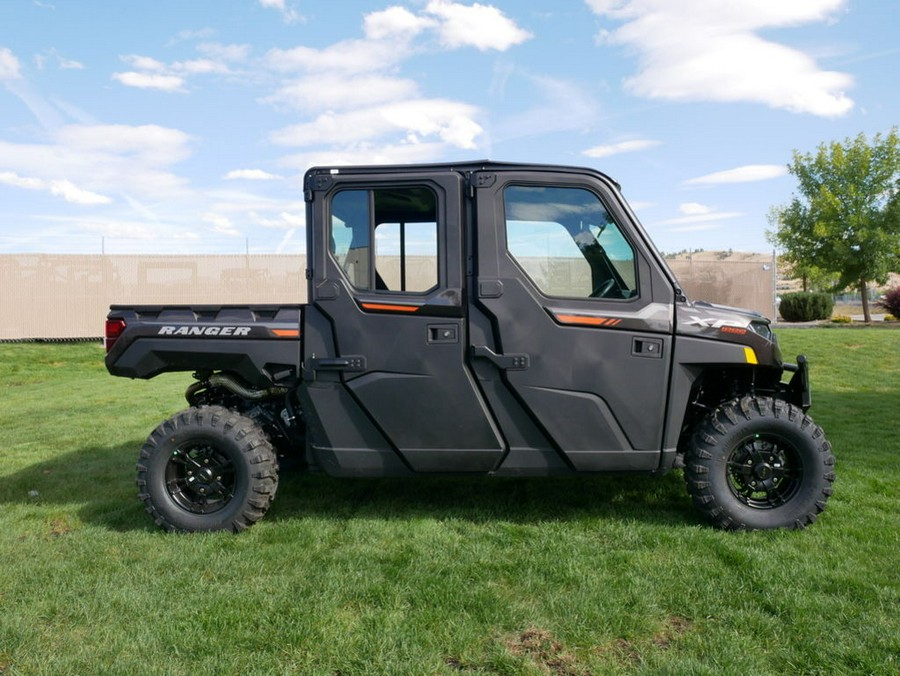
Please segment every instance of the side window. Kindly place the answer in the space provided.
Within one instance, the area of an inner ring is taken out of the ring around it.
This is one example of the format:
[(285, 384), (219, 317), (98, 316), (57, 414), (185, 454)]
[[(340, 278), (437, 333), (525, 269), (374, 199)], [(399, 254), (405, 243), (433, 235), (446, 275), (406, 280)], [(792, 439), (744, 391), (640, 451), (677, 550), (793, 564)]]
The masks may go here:
[(335, 194), (332, 201), (331, 236), (331, 252), (353, 286), (360, 290), (420, 293), (428, 291), (438, 285), (438, 239), (437, 208), (435, 194), (427, 187), (403, 187), (365, 190), (343, 190)]
[(594, 192), (578, 188), (527, 186), (509, 186), (504, 191), (507, 251), (539, 289), (550, 297), (627, 299), (637, 295), (636, 264), (634, 250)]

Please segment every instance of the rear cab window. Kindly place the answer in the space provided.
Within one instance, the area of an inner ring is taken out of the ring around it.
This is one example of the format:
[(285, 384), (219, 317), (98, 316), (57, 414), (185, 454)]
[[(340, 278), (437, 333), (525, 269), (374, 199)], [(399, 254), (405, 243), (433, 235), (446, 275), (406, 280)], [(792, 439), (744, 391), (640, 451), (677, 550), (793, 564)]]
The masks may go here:
[(437, 200), (434, 192), (428, 187), (411, 186), (367, 189), (351, 189), (338, 191), (332, 198), (330, 242), (332, 255), (353, 287), (359, 291), (422, 294), (437, 288), (439, 277)]

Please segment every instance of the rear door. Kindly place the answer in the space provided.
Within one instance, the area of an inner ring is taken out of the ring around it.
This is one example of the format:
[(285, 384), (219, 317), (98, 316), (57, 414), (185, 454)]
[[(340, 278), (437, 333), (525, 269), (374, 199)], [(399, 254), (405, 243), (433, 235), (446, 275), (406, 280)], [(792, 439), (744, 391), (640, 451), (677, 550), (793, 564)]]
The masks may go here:
[[(482, 172), (473, 177), (476, 214), (474, 241), (478, 250), (472, 313), (473, 325), (484, 324), (484, 331), (472, 330), (471, 354), (484, 389), (496, 411), (506, 411), (498, 419), (513, 449), (543, 453), (542, 464), (552, 466), (550, 451), (570, 470), (654, 470), (660, 463), (672, 350), (673, 290), (651, 258), (643, 254), (639, 232), (629, 225), (628, 211), (611, 184), (596, 174), (523, 171)], [(537, 425), (527, 437), (519, 433), (528, 417)]]
[[(370, 423), (411, 471), (421, 472), (488, 472), (499, 463), (504, 447), (475, 380), (466, 365), (468, 343), (463, 292), (464, 271), (461, 227), (462, 179), (455, 171), (401, 174), (353, 173), (320, 176), (312, 210), (314, 224), (325, 223), (327, 232), (312, 238), (315, 275), (311, 301), (313, 314), (328, 321), (317, 333), (334, 337), (322, 341), (307, 361), (320, 380), (339, 376), (346, 408), (360, 407), (368, 421), (353, 421), (357, 428)], [(364, 449), (337, 448), (338, 442), (330, 442), (336, 455), (364, 458)], [(339, 438), (341, 430), (329, 429), (323, 438)]]

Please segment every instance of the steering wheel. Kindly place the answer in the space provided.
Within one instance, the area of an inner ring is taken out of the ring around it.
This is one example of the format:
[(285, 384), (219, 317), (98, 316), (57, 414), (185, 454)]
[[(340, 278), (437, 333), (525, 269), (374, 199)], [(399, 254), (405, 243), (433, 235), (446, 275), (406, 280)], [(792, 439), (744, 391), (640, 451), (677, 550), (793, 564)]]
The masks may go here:
[(611, 290), (615, 283), (615, 278), (611, 277), (601, 284), (596, 287), (592, 292), (590, 296), (596, 298), (603, 297)]

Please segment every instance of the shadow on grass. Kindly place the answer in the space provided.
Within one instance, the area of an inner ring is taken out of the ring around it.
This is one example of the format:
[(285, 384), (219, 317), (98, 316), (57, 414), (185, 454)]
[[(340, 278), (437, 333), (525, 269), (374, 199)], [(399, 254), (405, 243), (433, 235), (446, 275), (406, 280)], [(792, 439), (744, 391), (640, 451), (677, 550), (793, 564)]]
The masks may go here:
[[(415, 518), (454, 519), (475, 522), (502, 521), (524, 523), (595, 518), (651, 524), (690, 525), (702, 523), (690, 503), (679, 471), (661, 477), (617, 474), (555, 478), (423, 477), (396, 479), (336, 479), (329, 476), (282, 472), (277, 498), (265, 520), (269, 522), (305, 518), (344, 520), (356, 518), (399, 520)], [(83, 521), (113, 530), (157, 530), (138, 499), (134, 482), (135, 464), (142, 439), (135, 439), (109, 446), (94, 446), (59, 454), (0, 477), (0, 505), (71, 505)], [(831, 441), (837, 458), (837, 494), (850, 490), (863, 478), (870, 477), (883, 483), (893, 469), (900, 446), (888, 430), (895, 398), (880, 392), (825, 392), (817, 393), (813, 415)]]
[(141, 442), (135, 440), (109, 447), (89, 447), (61, 454), (0, 477), (0, 504), (71, 506), (83, 521), (115, 530), (144, 530), (155, 525), (144, 514), (134, 481), (134, 468)]
[(305, 516), (340, 519), (357, 518), (392, 519), (430, 518), (437, 519), (455, 519), (473, 522), (503, 521), (523, 524), (550, 521), (563, 521), (595, 517), (649, 523), (692, 524), (697, 522), (679, 472), (661, 477), (619, 474), (550, 478), (432, 477), (370, 479), (338, 479), (321, 475), (286, 474), (280, 483), (278, 496), (267, 518), (279, 520)]
[[(420, 477), (396, 479), (337, 479), (324, 475), (285, 471), (280, 476), (278, 495), (265, 521), (286, 521), (300, 517), (333, 519), (372, 518), (376, 519), (451, 518), (475, 522), (503, 521), (525, 523), (593, 517), (653, 523), (692, 524), (697, 522), (678, 472), (660, 477), (629, 475), (604, 475), (564, 478)], [(0, 478), (0, 504), (74, 505), (83, 521), (116, 531), (156, 529), (137, 497), (134, 479), (134, 467), (141, 441), (132, 441), (109, 447), (89, 447), (42, 461)]]

